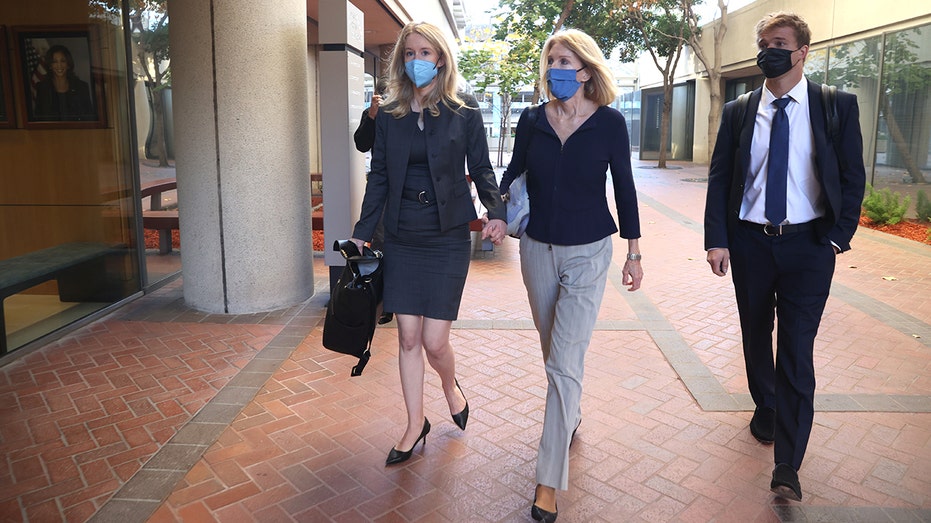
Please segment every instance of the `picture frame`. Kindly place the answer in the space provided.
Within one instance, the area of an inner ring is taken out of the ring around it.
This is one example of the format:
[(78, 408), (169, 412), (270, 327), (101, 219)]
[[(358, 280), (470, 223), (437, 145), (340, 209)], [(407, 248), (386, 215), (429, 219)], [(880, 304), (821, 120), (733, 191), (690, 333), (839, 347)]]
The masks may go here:
[(15, 70), (18, 74), (19, 106), (24, 128), (29, 129), (70, 128), (106, 128), (107, 120), (100, 52), (99, 28), (92, 24), (53, 26), (14, 26), (12, 30), (17, 62)]
[(14, 95), (11, 82), (12, 74), (6, 28), (5, 26), (0, 26), (0, 128), (13, 128), (16, 124), (16, 116), (13, 103)]

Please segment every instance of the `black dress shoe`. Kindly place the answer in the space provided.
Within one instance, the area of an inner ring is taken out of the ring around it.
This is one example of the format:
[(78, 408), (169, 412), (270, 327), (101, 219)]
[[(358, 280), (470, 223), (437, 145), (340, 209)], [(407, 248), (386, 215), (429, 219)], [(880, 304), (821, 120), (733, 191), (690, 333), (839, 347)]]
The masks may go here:
[(796, 470), (787, 464), (782, 463), (775, 466), (771, 483), (771, 491), (777, 495), (783, 498), (795, 501), (802, 501), (802, 493)]
[(757, 440), (764, 444), (771, 444), (774, 442), (775, 424), (775, 410), (767, 407), (757, 407), (749, 424), (751, 433)]
[(405, 451), (399, 451), (395, 448), (392, 448), (387, 457), (386, 462), (386, 466), (401, 463), (408, 460), (412, 455), (414, 449), (422, 438), (425, 447), (425, 439), (431, 428), (431, 426), (427, 418), (424, 418), (424, 422), (421, 434), (409, 450)]
[(543, 509), (539, 507), (535, 504), (536, 500), (536, 495), (531, 510), (531, 516), (534, 520), (543, 522), (544, 523), (552, 523), (556, 521), (558, 512), (558, 506), (556, 512), (550, 512)]
[[(468, 419), (469, 413), (469, 407), (467, 399), (466, 404), (462, 411), (457, 414), (453, 414), (452, 418), (454, 422), (461, 430), (465, 430)], [(465, 400), (464, 392), (463, 394), (457, 380), (454, 382)]]
[(389, 313), (384, 313), (380, 316), (378, 320), (378, 324), (381, 325), (389, 323), (393, 320), (393, 313), (387, 312)]

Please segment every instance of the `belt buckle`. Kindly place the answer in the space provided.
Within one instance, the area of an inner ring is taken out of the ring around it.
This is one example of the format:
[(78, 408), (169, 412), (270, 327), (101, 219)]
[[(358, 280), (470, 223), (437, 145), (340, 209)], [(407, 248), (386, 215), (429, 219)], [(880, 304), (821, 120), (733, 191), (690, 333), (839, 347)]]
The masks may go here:
[(781, 236), (783, 233), (782, 229), (782, 225), (778, 225), (778, 226), (770, 224), (763, 224), (763, 230), (764, 234), (771, 237), (777, 236)]
[(426, 192), (421, 190), (418, 194), (417, 198), (420, 203), (425, 205), (430, 203), (431, 202), (427, 199)]

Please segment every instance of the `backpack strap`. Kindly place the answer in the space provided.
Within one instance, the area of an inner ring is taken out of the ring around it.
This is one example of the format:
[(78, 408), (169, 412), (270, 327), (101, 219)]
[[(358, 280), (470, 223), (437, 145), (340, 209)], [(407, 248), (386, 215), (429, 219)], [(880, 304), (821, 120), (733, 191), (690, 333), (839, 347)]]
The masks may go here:
[(839, 121), (836, 104), (836, 87), (831, 85), (821, 84), (821, 95), (827, 133), (832, 143), (836, 143), (839, 133)]
[(747, 110), (752, 91), (750, 91), (740, 95), (736, 100), (736, 106), (735, 110), (732, 114), (732, 123), (731, 127), (736, 131), (734, 140), (735, 146), (735, 150), (739, 149), (742, 132), (746, 117)]
[(837, 89), (834, 85), (821, 84), (821, 98), (827, 136), (833, 147), (841, 170), (846, 170), (847, 165), (841, 153), (840, 140), (839, 117), (837, 109), (836, 93)]

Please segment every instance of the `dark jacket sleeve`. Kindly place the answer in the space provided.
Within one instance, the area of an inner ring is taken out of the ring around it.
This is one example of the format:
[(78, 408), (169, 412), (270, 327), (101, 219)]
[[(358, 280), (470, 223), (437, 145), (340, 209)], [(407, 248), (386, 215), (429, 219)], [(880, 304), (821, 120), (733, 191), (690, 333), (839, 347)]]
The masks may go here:
[(836, 243), (842, 252), (850, 249), (850, 242), (858, 225), (865, 186), (865, 168), (863, 160), (863, 150), (862, 137), (859, 121), (859, 112), (856, 95), (839, 91), (837, 93), (838, 115), (840, 119), (840, 144), (838, 153), (841, 157), (838, 162), (840, 193), (840, 209), (835, 212), (836, 220), (833, 227), (827, 234), (828, 239)]
[(360, 121), (360, 123), (353, 136), (357, 150), (364, 153), (372, 149), (375, 141), (375, 121), (368, 116), (368, 108), (363, 111)]
[(619, 124), (615, 126), (616, 131), (614, 141), (611, 148), (610, 168), (618, 219), (618, 226), (620, 237), (627, 239), (641, 238), (639, 211), (636, 189), (631, 166), (631, 151), (626, 122), (622, 115), (618, 114)]
[(367, 176), (366, 184), (360, 217), (353, 229), (352, 237), (365, 241), (370, 241), (374, 235), (375, 229), (385, 207), (388, 194), (388, 175), (387, 171), (385, 129), (390, 124), (393, 117), (380, 110), (372, 124), (375, 137), (381, 139), (372, 139), (375, 145), (372, 150), (371, 169)]
[(706, 250), (714, 248), (729, 248), (727, 229), (729, 196), (733, 180), (736, 159), (735, 142), (733, 123), (734, 118), (733, 113), (736, 109), (736, 103), (732, 101), (725, 105), (721, 119), (714, 149), (709, 167), (709, 171), (704, 218), (704, 246)]
[(506, 220), (506, 208), (500, 194), (490, 159), (486, 135), (481, 111), (475, 98), (470, 96), (465, 99), (469, 108), (463, 110), (467, 121), (466, 125), (467, 137), (467, 162), (469, 175), (475, 185), (480, 200), (487, 211), (489, 219), (497, 219)]

